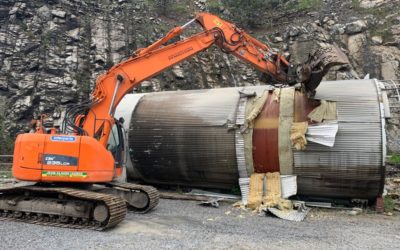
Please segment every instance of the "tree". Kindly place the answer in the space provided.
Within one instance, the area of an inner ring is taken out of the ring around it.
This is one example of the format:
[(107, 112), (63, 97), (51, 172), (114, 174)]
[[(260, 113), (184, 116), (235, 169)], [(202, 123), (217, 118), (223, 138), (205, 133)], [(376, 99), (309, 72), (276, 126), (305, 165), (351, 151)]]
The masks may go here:
[(230, 10), (235, 21), (246, 27), (254, 28), (263, 24), (263, 15), (266, 10), (277, 7), (281, 3), (285, 0), (272, 0), (268, 1), (264, 0), (222, 0), (223, 4)]
[(155, 5), (156, 9), (159, 14), (166, 15), (170, 6), (174, 1), (175, 0), (155, 0)]

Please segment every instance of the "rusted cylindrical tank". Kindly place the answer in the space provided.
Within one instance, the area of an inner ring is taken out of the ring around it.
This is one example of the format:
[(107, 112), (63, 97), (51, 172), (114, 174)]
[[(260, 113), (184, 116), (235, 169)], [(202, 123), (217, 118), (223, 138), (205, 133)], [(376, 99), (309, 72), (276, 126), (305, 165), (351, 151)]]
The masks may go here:
[[(116, 116), (125, 118), (125, 126), (129, 140), (130, 161), (127, 168), (129, 178), (152, 184), (160, 184), (227, 189), (231, 189), (238, 185), (238, 178), (249, 176), (254, 172), (289, 172), (297, 177), (298, 195), (322, 197), (373, 199), (382, 193), (384, 181), (385, 134), (384, 127), (384, 115), (377, 80), (351, 80), (347, 81), (322, 82), (318, 88), (316, 96), (312, 99), (307, 98), (301, 91), (293, 90), (290, 122), (310, 122), (307, 115), (320, 104), (320, 100), (334, 101), (336, 106), (338, 130), (333, 148), (309, 141), (304, 150), (291, 149), (290, 155), (282, 149), (282, 138), (285, 137), (282, 112), (288, 112), (287, 107), (283, 111), (284, 99), (277, 98), (277, 90), (270, 86), (263, 86), (139, 94), (128, 95), (118, 107)], [(249, 122), (248, 117), (261, 102), (260, 110), (253, 122)], [(281, 159), (288, 154), (291, 159)]]

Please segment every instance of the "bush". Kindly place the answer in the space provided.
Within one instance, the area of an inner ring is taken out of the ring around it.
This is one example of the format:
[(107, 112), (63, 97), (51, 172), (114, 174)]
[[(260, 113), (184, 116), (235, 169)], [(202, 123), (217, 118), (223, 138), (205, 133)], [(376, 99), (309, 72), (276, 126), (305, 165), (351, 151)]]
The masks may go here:
[(390, 156), (390, 157), (388, 161), (389, 164), (398, 165), (400, 165), (400, 154), (396, 153), (391, 155)]
[(392, 198), (388, 196), (385, 196), (384, 199), (384, 208), (385, 212), (393, 212), (395, 205), (395, 204)]
[(223, 5), (221, 1), (219, 0), (208, 0), (206, 3), (207, 11), (208, 11), (215, 14), (219, 14), (220, 12), (220, 8), (224, 6)]
[(153, 0), (149, 1), (153, 6), (156, 12), (161, 15), (166, 16), (176, 16), (177, 14), (181, 14), (187, 12), (186, 4), (187, 6), (188, 2), (185, 0), (186, 1), (168, 0)]
[(277, 7), (288, 0), (272, 0), (268, 1), (260, 0), (221, 0), (225, 7), (229, 9), (236, 23), (239, 23), (241, 26), (253, 28), (260, 26), (264, 23), (264, 15), (267, 10), (272, 9)]
[(13, 153), (13, 138), (6, 134), (8, 133), (5, 132), (4, 123), (4, 119), (0, 114), (0, 155), (9, 155)]
[(299, 10), (316, 9), (320, 9), (320, 8), (322, 5), (322, 0), (298, 0), (297, 2), (293, 2), (288, 5), (288, 8), (294, 10)]

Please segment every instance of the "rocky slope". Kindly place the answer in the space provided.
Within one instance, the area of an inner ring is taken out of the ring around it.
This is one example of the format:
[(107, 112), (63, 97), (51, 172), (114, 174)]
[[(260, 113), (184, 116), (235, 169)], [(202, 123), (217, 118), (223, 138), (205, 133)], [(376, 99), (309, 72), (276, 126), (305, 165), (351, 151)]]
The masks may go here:
[[(31, 119), (41, 113), (46, 113), (55, 118), (59, 117), (61, 111), (66, 105), (87, 99), (96, 77), (102, 72), (129, 55), (138, 48), (146, 46), (163, 36), (171, 28), (187, 21), (198, 11), (211, 11), (229, 20), (241, 21), (235, 11), (225, 1), (213, 0), (200, 0), (196, 1), (182, 0), (169, 1), (147, 0), (41, 0), (34, 1), (18, 0), (1, 0), (0, 5), (0, 131), (3, 140), (13, 136), (18, 132), (27, 130)], [(335, 43), (345, 51), (352, 65), (332, 69), (326, 79), (341, 79), (362, 78), (366, 75), (381, 79), (400, 79), (400, 33), (399, 0), (346, 0), (342, 1), (328, 0), (301, 0), (299, 1), (279, 1), (275, 6), (257, 13), (257, 25), (246, 29), (256, 37), (283, 51), (292, 61), (303, 61), (307, 56), (309, 51), (320, 43)], [(256, 71), (231, 56), (222, 53), (215, 49), (211, 49), (163, 73), (159, 76), (142, 84), (137, 91), (151, 91), (210, 88), (261, 84)], [(390, 150), (400, 151), (399, 130), (399, 119), (392, 119), (390, 125)], [(164, 9), (159, 3), (169, 4)], [(194, 29), (185, 35), (198, 31)]]

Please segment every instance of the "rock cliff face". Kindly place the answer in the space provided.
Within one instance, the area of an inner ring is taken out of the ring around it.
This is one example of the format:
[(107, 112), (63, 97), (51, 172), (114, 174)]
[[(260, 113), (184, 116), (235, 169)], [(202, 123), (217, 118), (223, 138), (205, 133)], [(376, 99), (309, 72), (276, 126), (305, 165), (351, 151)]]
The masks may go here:
[[(236, 20), (234, 14), (225, 1), (213, 0), (190, 1), (186, 0), (165, 1), (149, 0), (39, 0), (35, 1), (17, 0), (1, 0), (0, 8), (0, 132), (3, 138), (28, 129), (30, 120), (42, 112), (55, 118), (59, 117), (62, 110), (66, 105), (87, 99), (96, 77), (112, 65), (129, 56), (137, 49), (148, 45), (164, 35), (171, 28), (187, 21), (198, 11), (212, 11), (223, 18), (230, 20)], [(260, 21), (255, 29), (246, 29), (259, 39), (282, 51), (290, 60), (299, 62), (305, 60), (311, 50), (323, 43), (335, 43), (348, 55), (351, 65), (333, 68), (325, 79), (346, 79), (364, 77), (368, 74), (372, 77), (383, 79), (400, 79), (400, 32), (399, 1), (368, 0), (356, 1), (315, 0), (315, 7), (302, 4), (309, 1), (280, 1), (273, 9), (260, 13)], [(258, 78), (258, 73), (232, 56), (224, 54), (213, 48), (163, 73), (159, 76), (143, 83), (136, 91), (154, 91), (254, 85), (261, 84)], [(398, 119), (392, 119), (390, 126), (390, 150), (400, 151)], [(158, 2), (169, 3), (168, 9), (160, 9)], [(192, 29), (185, 36), (200, 30)]]

